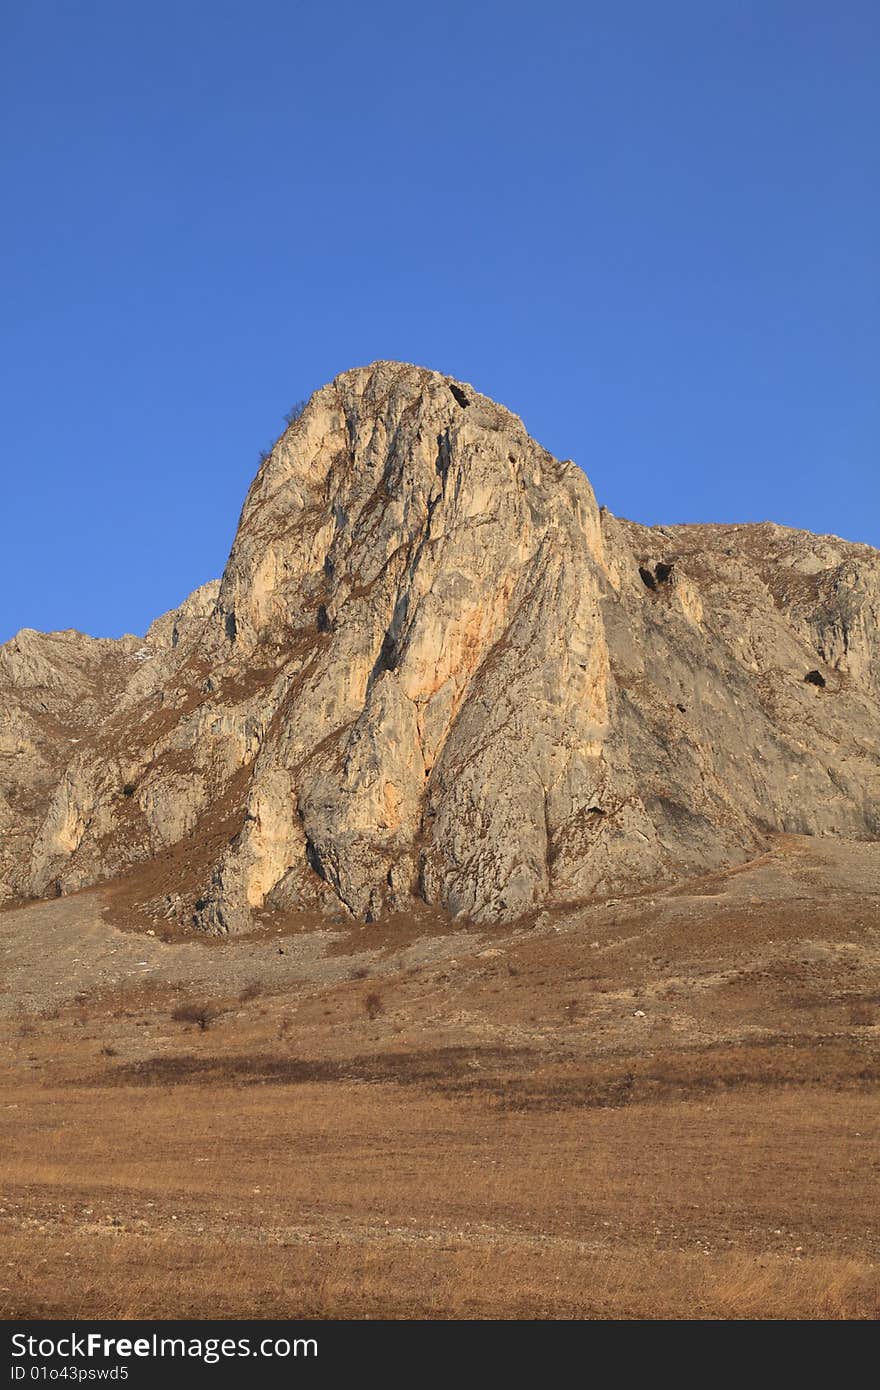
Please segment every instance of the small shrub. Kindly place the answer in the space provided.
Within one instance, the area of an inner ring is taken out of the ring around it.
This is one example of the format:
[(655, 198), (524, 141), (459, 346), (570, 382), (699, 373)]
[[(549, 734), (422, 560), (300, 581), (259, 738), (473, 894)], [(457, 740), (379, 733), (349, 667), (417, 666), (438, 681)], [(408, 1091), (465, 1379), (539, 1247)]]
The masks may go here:
[(244, 987), (240, 992), (238, 996), (239, 1002), (245, 1003), (260, 997), (264, 992), (264, 985), (258, 981), (254, 981)]
[(290, 410), (285, 414), (284, 418), (288, 426), (296, 422), (302, 415), (308, 403), (305, 398), (294, 403)]
[(117, 1049), (109, 1044), (101, 1047), (100, 1051), (102, 1056), (108, 1057), (114, 1057), (118, 1055)]
[(369, 970), (365, 967), (361, 966), (353, 969), (350, 973), (350, 978), (353, 980), (362, 980), (367, 978), (369, 974)]
[(176, 1022), (196, 1024), (200, 1031), (206, 1031), (219, 1015), (219, 1011), (206, 1004), (187, 1004), (177, 1007), (171, 1014), (172, 1021)]
[(375, 1020), (384, 1010), (384, 1006), (380, 995), (375, 992), (370, 992), (366, 997), (364, 1006), (369, 1020)]

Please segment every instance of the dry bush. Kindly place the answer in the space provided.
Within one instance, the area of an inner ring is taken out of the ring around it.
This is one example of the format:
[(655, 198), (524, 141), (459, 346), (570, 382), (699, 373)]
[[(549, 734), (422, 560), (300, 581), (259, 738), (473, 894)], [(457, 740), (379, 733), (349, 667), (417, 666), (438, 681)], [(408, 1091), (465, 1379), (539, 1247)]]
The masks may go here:
[(171, 1021), (195, 1024), (201, 1031), (205, 1032), (220, 1015), (220, 1010), (210, 1005), (203, 1003), (189, 1003), (177, 1007), (171, 1012)]
[(365, 1010), (369, 1019), (374, 1020), (384, 1012), (384, 1005), (381, 997), (377, 992), (373, 991), (366, 996), (364, 1003)]
[(240, 1003), (245, 1003), (262, 996), (265, 992), (265, 986), (262, 982), (254, 981), (243, 988), (238, 995), (238, 999)]

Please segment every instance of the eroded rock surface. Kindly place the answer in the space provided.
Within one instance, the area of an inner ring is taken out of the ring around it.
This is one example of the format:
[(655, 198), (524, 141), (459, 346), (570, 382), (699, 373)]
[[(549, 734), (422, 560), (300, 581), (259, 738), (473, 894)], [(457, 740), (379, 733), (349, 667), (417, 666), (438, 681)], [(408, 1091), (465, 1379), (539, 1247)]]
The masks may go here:
[(585, 474), (541, 449), (515, 416), (466, 385), (413, 366), (381, 362), (343, 375), (317, 393), (276, 444), (250, 488), (225, 574), (137, 638), (98, 643), (77, 634), (21, 634), (0, 650), (0, 892), (10, 897), (66, 892), (141, 864), (151, 905), (216, 932), (245, 930), (257, 909), (309, 907), (371, 919), (419, 901), (479, 920), (513, 919), (547, 902), (572, 901), (741, 860), (772, 830), (868, 839), (880, 833), (880, 554), (868, 547), (768, 525), (643, 528), (599, 510)]

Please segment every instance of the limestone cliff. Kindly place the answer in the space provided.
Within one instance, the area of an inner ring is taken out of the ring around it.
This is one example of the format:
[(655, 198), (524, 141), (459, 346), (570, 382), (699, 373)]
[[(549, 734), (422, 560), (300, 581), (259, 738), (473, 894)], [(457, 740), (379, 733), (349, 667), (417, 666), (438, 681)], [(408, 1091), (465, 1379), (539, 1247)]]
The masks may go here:
[(97, 643), (74, 634), (22, 634), (0, 650), (0, 894), (62, 893), (148, 862), (155, 906), (214, 932), (246, 929), (256, 908), (309, 906), (372, 919), (418, 900), (483, 921), (515, 917), (543, 904), (620, 890), (741, 859), (772, 829), (867, 838), (880, 835), (880, 554), (868, 547), (767, 525), (642, 528), (599, 510), (585, 474), (535, 444), (516, 417), (464, 384), (412, 366), (379, 363), (344, 374), (314, 395), (265, 460), (248, 494), (224, 576), (152, 626), (145, 638)]

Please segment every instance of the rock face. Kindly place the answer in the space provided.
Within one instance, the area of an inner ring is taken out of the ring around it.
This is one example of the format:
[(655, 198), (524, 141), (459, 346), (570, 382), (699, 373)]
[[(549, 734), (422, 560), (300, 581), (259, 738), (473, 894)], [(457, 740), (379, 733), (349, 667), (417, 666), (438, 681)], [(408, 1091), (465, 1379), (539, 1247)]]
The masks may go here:
[(539, 906), (620, 891), (741, 860), (773, 830), (872, 839), (880, 832), (880, 556), (868, 547), (768, 525), (643, 528), (600, 511), (584, 473), (536, 445), (515, 416), (465, 385), (414, 366), (379, 363), (344, 374), (316, 394), (266, 458), (249, 492), (225, 573), (137, 638), (97, 642), (79, 635), (22, 633), (0, 650), (0, 894), (22, 896), (66, 892), (141, 864), (150, 905), (214, 932), (243, 931), (257, 909), (310, 907), (372, 920), (420, 901), (478, 920), (512, 919)]

